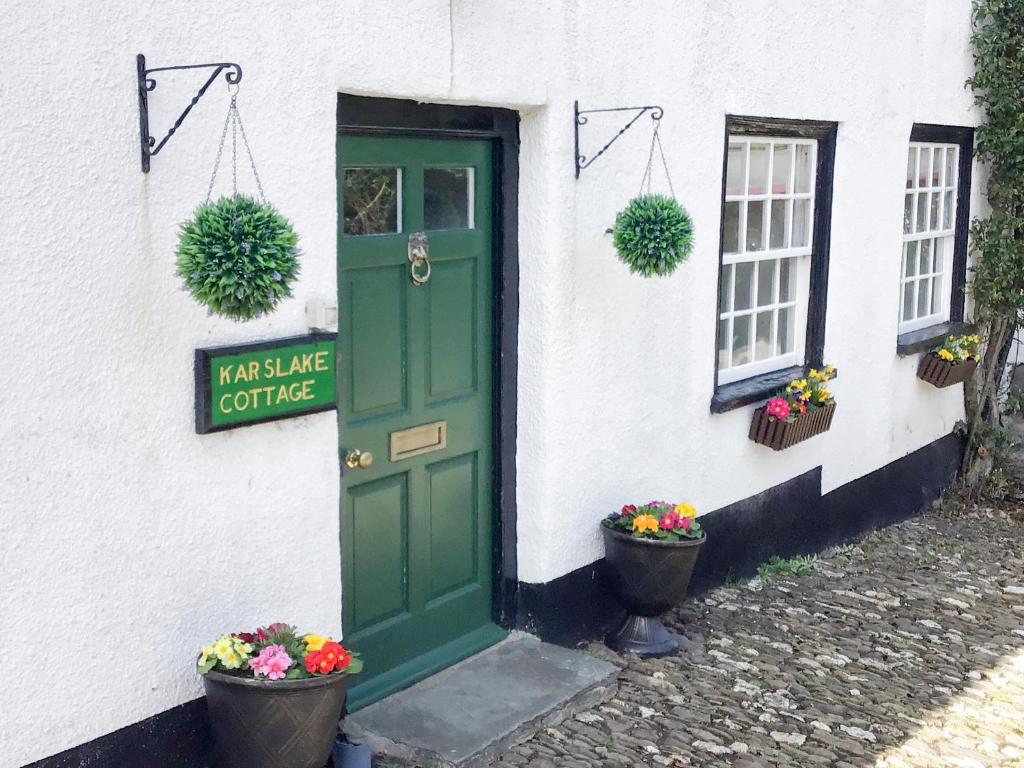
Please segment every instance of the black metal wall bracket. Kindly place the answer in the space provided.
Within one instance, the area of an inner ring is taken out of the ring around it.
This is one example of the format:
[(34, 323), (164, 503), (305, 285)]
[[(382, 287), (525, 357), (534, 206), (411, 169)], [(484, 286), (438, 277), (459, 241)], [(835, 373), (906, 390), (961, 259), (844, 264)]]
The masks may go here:
[[(162, 149), (180, 126), (186, 117), (221, 73), (226, 69), (225, 79), (227, 83), (236, 85), (240, 82), (242, 75), (241, 67), (235, 63), (227, 62), (163, 67), (147, 69), (145, 56), (140, 53), (137, 57), (137, 67), (142, 171), (147, 174), (150, 169), (150, 159)], [(148, 93), (156, 88), (156, 81), (149, 76), (156, 72), (213, 68), (213, 72), (191, 100), (164, 137), (158, 142), (149, 132)]]
[[(664, 111), (662, 107), (655, 105), (584, 110), (580, 110), (578, 101), (576, 101), (574, 125), (575, 135), (575, 175), (578, 180), (582, 170), (588, 167), (610, 147), (614, 142), (634, 125), (644, 114), (651, 112), (652, 119), (657, 122), (662, 118)], [(580, 126), (588, 124), (587, 114), (616, 112), (633, 112), (637, 113), (595, 154), (590, 158), (580, 153)]]

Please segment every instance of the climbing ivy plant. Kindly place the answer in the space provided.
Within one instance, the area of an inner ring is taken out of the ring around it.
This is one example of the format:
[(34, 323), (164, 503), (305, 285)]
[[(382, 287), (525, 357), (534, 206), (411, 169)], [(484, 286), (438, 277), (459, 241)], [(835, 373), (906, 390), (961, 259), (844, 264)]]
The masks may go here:
[(1024, 319), (1024, 0), (974, 0), (972, 33), (975, 73), (967, 82), (987, 119), (976, 132), (976, 155), (988, 168), (987, 196), (992, 215), (972, 223), (973, 265), (968, 291), (973, 301), (974, 318), (986, 343), (978, 374), (965, 387), (967, 449), (964, 460), (964, 479), (969, 488), (982, 485), (992, 466), (992, 446), (987, 444), (1002, 420), (999, 390), (1013, 333)]

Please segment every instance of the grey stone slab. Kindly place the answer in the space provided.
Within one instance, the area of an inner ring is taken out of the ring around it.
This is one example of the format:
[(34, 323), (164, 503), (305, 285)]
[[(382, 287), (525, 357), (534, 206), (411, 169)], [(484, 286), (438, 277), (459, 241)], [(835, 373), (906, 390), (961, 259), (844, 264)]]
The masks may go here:
[(347, 719), (367, 733), (376, 752), (422, 764), (439, 761), (458, 766), (477, 765), (496, 756), (502, 749), (527, 739), (540, 728), (548, 727), (582, 708), (595, 706), (614, 694), (614, 679), (619, 667), (581, 652), (547, 644), (530, 635), (515, 632), (503, 642), (409, 688), (361, 710)]

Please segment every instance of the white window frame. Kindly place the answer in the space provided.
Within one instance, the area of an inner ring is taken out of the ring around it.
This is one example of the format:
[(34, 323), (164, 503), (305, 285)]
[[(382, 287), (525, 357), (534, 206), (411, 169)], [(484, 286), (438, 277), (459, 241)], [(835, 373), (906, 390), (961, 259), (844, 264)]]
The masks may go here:
[[(946, 322), (950, 319), (953, 265), (956, 243), (957, 214), (959, 203), (959, 173), (961, 146), (956, 143), (936, 141), (911, 141), (908, 148), (907, 169), (914, 163), (913, 178), (905, 178), (904, 201), (904, 223), (901, 249), (900, 278), (897, 311), (898, 333), (903, 334)], [(952, 179), (946, 178), (949, 167), (948, 161), (941, 164), (939, 177), (936, 183), (922, 185), (922, 171), (926, 173), (930, 182), (934, 180), (934, 149), (943, 149), (943, 159), (951, 149), (954, 153)], [(928, 314), (917, 315), (921, 286), (925, 279), (929, 281), (930, 293)], [(919, 249), (929, 240), (931, 257), (927, 274), (920, 270)], [(909, 284), (913, 284), (912, 308), (915, 316), (909, 319), (904, 318), (905, 292)], [(937, 217), (938, 228), (931, 228), (930, 211), (932, 196), (938, 196)], [(913, 275), (908, 275), (907, 255), (912, 246), (915, 250), (916, 263)], [(926, 229), (918, 230), (919, 206), (925, 200)], [(921, 149), (929, 149), (929, 168), (923, 170)], [(941, 251), (941, 270), (935, 271), (935, 248)], [(951, 196), (951, 210), (947, 212), (947, 195)], [(910, 219), (906, 217), (908, 197), (910, 200)], [(938, 311), (930, 311), (938, 297)]]
[[(724, 219), (728, 203), (740, 203), (738, 222), (738, 252), (726, 252), (723, 241), (721, 263), (723, 287), (718, 300), (719, 324), (727, 320), (726, 345), (730, 359), (730, 366), (721, 367), (720, 350), (715, 350), (719, 385), (803, 364), (806, 344), (806, 330), (810, 280), (810, 257), (813, 252), (817, 189), (818, 140), (746, 133), (729, 135), (728, 146), (744, 146), (744, 176), (741, 194), (724, 194), (721, 213)], [(771, 337), (777, 345), (779, 310), (793, 307), (793, 346), (790, 352), (732, 366), (732, 328), (735, 317), (750, 316), (750, 342), (751, 358), (756, 357), (757, 336), (756, 315), (772, 310)], [(772, 201), (789, 199), (794, 203), (787, 205), (785, 242), (791, 242), (795, 201), (808, 200), (807, 244), (797, 247), (771, 248), (771, 215)], [(735, 265), (749, 262), (755, 264), (751, 290), (751, 306), (745, 309), (723, 311), (721, 301), (724, 293), (733, 303), (735, 299), (731, 276), (735, 275)], [(768, 144), (768, 156), (765, 189), (759, 194), (750, 194), (750, 144)], [(765, 250), (746, 251), (747, 216), (750, 202), (764, 201), (762, 231)], [(791, 147), (790, 172), (786, 193), (773, 192), (775, 144), (785, 144)], [(763, 262), (775, 262), (772, 304), (757, 305), (757, 282)], [(796, 146), (810, 147), (809, 166), (810, 178), (807, 192), (796, 192)], [(782, 259), (796, 258), (792, 301), (779, 301)], [(725, 172), (728, 176), (728, 159)]]

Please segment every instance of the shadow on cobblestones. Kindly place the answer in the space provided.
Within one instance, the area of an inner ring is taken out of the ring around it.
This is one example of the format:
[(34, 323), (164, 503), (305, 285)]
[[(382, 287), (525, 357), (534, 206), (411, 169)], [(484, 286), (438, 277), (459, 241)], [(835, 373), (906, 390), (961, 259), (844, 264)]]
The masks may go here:
[(526, 765), (538, 768), (585, 766), (795, 766), (965, 768), (1024, 765), (1024, 526), (998, 510), (952, 521), (932, 512), (826, 553), (809, 576), (763, 584), (756, 580), (704, 594), (673, 615), (668, 623), (696, 645), (688, 654), (654, 660), (620, 657), (597, 645), (592, 651), (622, 664), (619, 694), (608, 703), (544, 731), (502, 758), (497, 765)]

